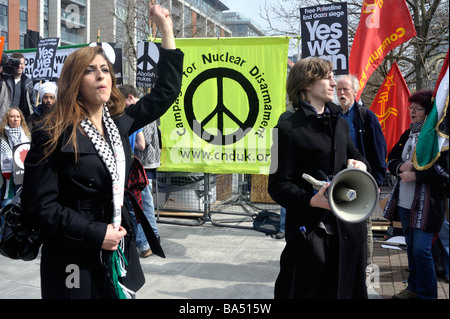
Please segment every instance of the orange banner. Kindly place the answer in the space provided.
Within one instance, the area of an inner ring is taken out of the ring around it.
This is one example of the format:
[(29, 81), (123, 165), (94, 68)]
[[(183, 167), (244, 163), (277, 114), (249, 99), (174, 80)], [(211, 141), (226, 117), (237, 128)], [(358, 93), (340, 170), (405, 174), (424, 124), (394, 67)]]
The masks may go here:
[(369, 78), (385, 57), (392, 49), (414, 37), (416, 33), (410, 13), (406, 4), (405, 0), (390, 1), (376, 0), (364, 0), (362, 7), (359, 25), (356, 32), (351, 51), (349, 61), (349, 68), (350, 74), (356, 75), (360, 82), (360, 89), (355, 100), (359, 100), (362, 92)]
[(1, 61), (2, 55), (4, 46), (5, 38), (6, 37), (0, 36), (0, 63)]

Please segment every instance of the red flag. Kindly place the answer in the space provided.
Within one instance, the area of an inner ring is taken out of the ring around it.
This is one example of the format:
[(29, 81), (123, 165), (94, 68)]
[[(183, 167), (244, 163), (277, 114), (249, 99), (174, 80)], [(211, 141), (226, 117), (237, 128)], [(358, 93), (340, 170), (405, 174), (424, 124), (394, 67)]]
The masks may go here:
[[(357, 77), (360, 81), (360, 89), (355, 100), (359, 100), (362, 92), (369, 78), (385, 57), (392, 49), (414, 37), (416, 33), (410, 13), (406, 4), (405, 0), (388, 1), (378, 0), (365, 0), (363, 2), (359, 24), (356, 32), (351, 51), (349, 61), (349, 72)], [(368, 2), (374, 2), (369, 5)]]
[(409, 109), (408, 109), (410, 92), (396, 62), (395, 61), (371, 105), (370, 108), (377, 116), (381, 126), (387, 145), (387, 152), (389, 153), (394, 145), (397, 143), (401, 135), (409, 126), (410, 122)]

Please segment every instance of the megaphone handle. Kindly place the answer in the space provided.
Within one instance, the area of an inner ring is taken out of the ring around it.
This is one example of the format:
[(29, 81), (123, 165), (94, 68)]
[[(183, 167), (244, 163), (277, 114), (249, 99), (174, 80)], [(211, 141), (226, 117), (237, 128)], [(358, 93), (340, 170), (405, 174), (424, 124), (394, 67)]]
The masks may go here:
[(316, 179), (309, 175), (305, 173), (303, 175), (302, 173), (302, 178), (309, 182), (311, 185), (312, 183), (313, 188), (318, 191), (322, 188), (322, 186), (326, 184), (326, 182), (316, 180)]

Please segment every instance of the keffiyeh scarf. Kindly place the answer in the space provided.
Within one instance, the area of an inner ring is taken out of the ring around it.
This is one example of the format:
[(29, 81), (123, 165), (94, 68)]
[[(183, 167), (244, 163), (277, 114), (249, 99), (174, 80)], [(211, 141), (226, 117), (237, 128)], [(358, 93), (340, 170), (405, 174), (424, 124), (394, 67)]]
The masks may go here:
[(1, 170), (6, 182), (4, 198), (2, 199), (13, 198), (14, 196), (13, 187), (11, 187), (11, 177), (13, 177), (13, 151), (14, 147), (23, 143), (31, 142), (30, 140), (21, 127), (12, 128), (7, 125), (4, 130), (5, 132), (6, 138), (2, 136), (0, 141), (1, 159)]
[(406, 143), (405, 144), (402, 156), (402, 159), (406, 161), (411, 160), (415, 147), (418, 137), (422, 128), (424, 122), (422, 120), (421, 122), (411, 123), (410, 125), (410, 129), (411, 129), (409, 137)]
[[(89, 119), (85, 118), (80, 124), (90, 139), (103, 162), (107, 168), (112, 178), (113, 210), (112, 226), (117, 230), (121, 224), (121, 216), (124, 197), (125, 175), (126, 174), (125, 155), (120, 135), (117, 127), (111, 117), (108, 108), (104, 104), (103, 111), (103, 122), (111, 142), (111, 148), (105, 139)], [(113, 283), (116, 297), (122, 299), (134, 298), (134, 292), (128, 289), (120, 283), (119, 277), (126, 277), (126, 272), (125, 267), (127, 263), (123, 251), (123, 238), (117, 250), (111, 252), (102, 251), (101, 258), (109, 277)]]

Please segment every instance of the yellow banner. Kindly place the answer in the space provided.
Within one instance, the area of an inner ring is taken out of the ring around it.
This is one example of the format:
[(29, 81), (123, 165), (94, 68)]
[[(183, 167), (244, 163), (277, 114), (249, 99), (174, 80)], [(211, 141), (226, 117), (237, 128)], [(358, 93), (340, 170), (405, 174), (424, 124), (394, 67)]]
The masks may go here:
[(268, 174), (271, 160), (271, 149), (273, 129), (285, 107), (285, 86), (287, 74), (288, 37), (255, 37), (253, 38), (226, 38), (176, 39), (176, 44), (185, 54), (182, 88), (178, 98), (169, 110), (161, 118), (162, 150), (160, 170), (167, 171), (200, 172), (224, 174), (229, 173)]

